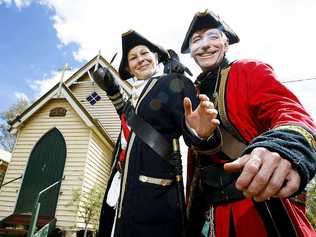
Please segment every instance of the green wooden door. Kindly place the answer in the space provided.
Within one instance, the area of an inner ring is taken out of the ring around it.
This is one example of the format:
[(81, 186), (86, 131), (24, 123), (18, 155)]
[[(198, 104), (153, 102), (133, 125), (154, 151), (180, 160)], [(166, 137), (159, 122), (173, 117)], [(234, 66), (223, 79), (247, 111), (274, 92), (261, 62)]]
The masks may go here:
[[(54, 128), (48, 132), (37, 142), (32, 151), (28, 162), (19, 194), (15, 210), (15, 213), (31, 213), (34, 205), (34, 202), (39, 192), (48, 186), (61, 179), (63, 175), (64, 166), (66, 157), (66, 144), (63, 136), (57, 128)], [(59, 191), (60, 189), (60, 184), (59, 184), (48, 191), (41, 196), (40, 203), (41, 203), (40, 216), (54, 216), (55, 214)]]

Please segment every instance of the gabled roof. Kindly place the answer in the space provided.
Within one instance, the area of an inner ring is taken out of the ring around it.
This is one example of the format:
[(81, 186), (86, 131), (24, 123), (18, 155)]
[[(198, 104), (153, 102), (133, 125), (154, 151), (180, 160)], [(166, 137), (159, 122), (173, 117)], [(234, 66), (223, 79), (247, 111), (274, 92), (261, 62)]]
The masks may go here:
[(96, 63), (98, 62), (100, 65), (107, 68), (111, 71), (115, 78), (125, 91), (130, 94), (131, 86), (127, 81), (122, 81), (118, 73), (113, 67), (111, 64), (110, 64), (100, 55), (99, 59), (98, 60), (98, 56), (96, 56), (92, 59), (76, 72), (65, 81), (66, 86), (69, 87), (86, 73), (89, 71), (93, 71)]
[(54, 98), (65, 98), (81, 118), (87, 126), (94, 130), (97, 134), (102, 135), (111, 145), (115, 145), (113, 140), (106, 131), (106, 129), (95, 119), (89, 113), (76, 98), (73, 94), (68, 87), (72, 85), (86, 73), (90, 70), (94, 69), (95, 65), (97, 61), (104, 67), (108, 68), (113, 74), (121, 85), (123, 89), (129, 93), (131, 87), (130, 84), (121, 80), (116, 70), (101, 56), (100, 57), (96, 56), (77, 71), (71, 76), (62, 84), (57, 83), (46, 93), (38, 99), (24, 111), (13, 120), (9, 122), (11, 126), (10, 131), (13, 133), (15, 133), (20, 125), (22, 124), (51, 99)]
[(106, 140), (109, 144), (113, 146), (115, 144), (113, 140), (107, 132), (105, 128), (97, 121), (99, 120), (94, 119), (90, 114), (84, 107), (76, 98), (66, 85), (63, 82), (62, 85), (59, 89), (58, 84), (54, 86), (51, 90), (38, 100), (34, 103), (17, 118), (15, 122), (11, 124), (11, 133), (15, 133), (19, 126), (25, 122), (29, 118), (37, 111), (45, 105), (50, 99), (55, 98), (64, 98), (68, 102), (85, 124), (85, 125), (93, 130), (102, 138)]

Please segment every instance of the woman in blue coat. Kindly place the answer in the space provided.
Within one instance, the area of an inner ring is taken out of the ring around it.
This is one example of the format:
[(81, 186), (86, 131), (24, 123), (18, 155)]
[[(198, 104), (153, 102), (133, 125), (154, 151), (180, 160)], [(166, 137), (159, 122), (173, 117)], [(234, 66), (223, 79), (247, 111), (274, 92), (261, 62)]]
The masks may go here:
[(178, 200), (175, 170), (175, 166), (170, 154), (173, 139), (178, 139), (182, 134), (187, 145), (193, 148), (198, 152), (215, 149), (220, 145), (220, 138), (216, 128), (219, 122), (216, 118), (217, 112), (207, 96), (203, 95), (197, 98), (193, 83), (182, 74), (172, 73), (164, 74), (159, 63), (168, 61), (169, 57), (168, 52), (148, 40), (133, 30), (122, 35), (122, 58), (119, 70), (120, 77), (124, 80), (134, 77), (134, 82), (131, 96), (126, 100), (110, 72), (106, 69), (101, 67), (94, 73), (94, 77), (100, 87), (104, 89), (116, 108), (121, 120), (121, 132), (113, 154), (113, 163), (110, 178), (107, 187), (100, 219), (99, 236), (129, 237), (153, 237), (157, 236), (172, 237), (181, 235), (181, 212)]

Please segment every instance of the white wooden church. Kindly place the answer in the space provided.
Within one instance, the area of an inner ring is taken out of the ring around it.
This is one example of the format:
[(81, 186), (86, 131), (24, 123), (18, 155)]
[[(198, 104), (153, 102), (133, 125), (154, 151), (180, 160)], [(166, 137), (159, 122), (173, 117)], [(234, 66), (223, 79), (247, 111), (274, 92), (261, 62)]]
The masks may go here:
[[(36, 101), (12, 122), (11, 131), (17, 135), (16, 143), (12, 154), (12, 158), (3, 181), (5, 183), (22, 176), (22, 177), (2, 187), (0, 191), (0, 236), (5, 236), (1, 230), (7, 227), (19, 229), (23, 232), (25, 222), (29, 222), (35, 199), (39, 191), (60, 180), (61, 182), (42, 195), (38, 224), (46, 218), (50, 221), (55, 222), (55, 226), (66, 232), (66, 236), (74, 236), (75, 231), (83, 228), (83, 221), (75, 210), (75, 206), (71, 205), (73, 189), (78, 189), (82, 192), (88, 191), (95, 185), (105, 188), (110, 171), (112, 151), (120, 130), (119, 119), (114, 108), (104, 92), (92, 81), (91, 74), (97, 62), (116, 73), (109, 63), (101, 55), (100, 59), (96, 56), (65, 81), (57, 84)], [(130, 84), (125, 83), (127, 90)], [(90, 226), (91, 230), (97, 227)]]

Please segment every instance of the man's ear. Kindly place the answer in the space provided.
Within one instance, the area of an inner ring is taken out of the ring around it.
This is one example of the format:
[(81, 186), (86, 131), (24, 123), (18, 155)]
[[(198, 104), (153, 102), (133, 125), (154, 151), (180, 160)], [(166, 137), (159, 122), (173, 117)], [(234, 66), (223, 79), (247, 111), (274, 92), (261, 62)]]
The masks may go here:
[(225, 40), (224, 45), (224, 51), (227, 52), (229, 48), (229, 44), (228, 40)]

